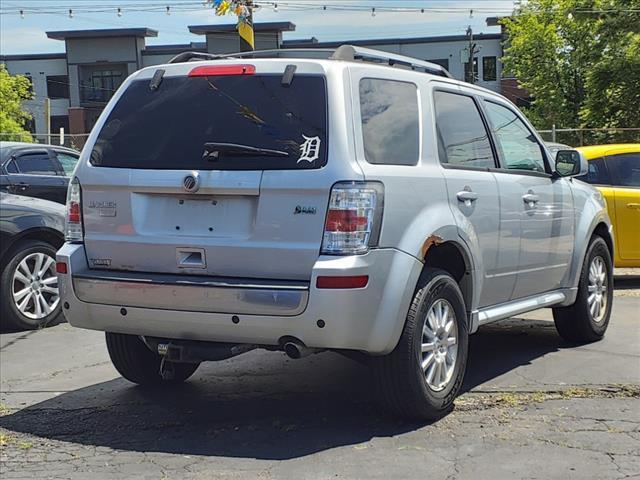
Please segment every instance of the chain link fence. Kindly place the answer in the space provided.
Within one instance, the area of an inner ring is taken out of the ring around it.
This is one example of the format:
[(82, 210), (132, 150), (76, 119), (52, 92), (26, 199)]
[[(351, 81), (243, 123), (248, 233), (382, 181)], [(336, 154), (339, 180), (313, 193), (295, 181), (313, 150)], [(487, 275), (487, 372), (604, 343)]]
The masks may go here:
[[(31, 134), (31, 142), (36, 143), (58, 145), (77, 150), (81, 150), (89, 136), (89, 134), (65, 134), (64, 135), (56, 134)], [(21, 140), (14, 134), (0, 133), (0, 141), (24, 141), (26, 140)]]
[(550, 130), (537, 130), (545, 141), (565, 144), (574, 147), (589, 145), (597, 145), (619, 143), (640, 143), (640, 128), (602, 128), (580, 129), (572, 129), (554, 128)]

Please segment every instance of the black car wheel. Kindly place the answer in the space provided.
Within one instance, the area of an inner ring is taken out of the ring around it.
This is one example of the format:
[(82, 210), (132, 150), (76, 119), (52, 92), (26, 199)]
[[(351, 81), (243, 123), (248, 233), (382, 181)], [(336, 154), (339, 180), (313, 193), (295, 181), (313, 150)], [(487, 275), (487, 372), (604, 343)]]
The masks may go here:
[(43, 241), (33, 240), (28, 240), (13, 248), (8, 255), (9, 260), (2, 270), (0, 294), (2, 301), (0, 307), (4, 326), (19, 329), (33, 329), (43, 327), (55, 323), (60, 315), (60, 302), (58, 288), (58, 281), (55, 269), (55, 262), (56, 248), (50, 244)]

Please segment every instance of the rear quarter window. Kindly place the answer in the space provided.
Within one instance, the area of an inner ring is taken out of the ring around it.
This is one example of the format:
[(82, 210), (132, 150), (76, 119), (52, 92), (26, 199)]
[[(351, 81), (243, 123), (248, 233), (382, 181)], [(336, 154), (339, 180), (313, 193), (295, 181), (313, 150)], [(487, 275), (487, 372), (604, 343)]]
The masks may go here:
[(404, 165), (416, 165), (419, 159), (420, 143), (419, 114), (417, 88), (415, 84), (397, 81), (367, 78), (360, 80), (359, 88), (360, 108), (365, 159), (371, 164)]
[[(325, 77), (315, 75), (295, 75), (290, 86), (282, 86), (282, 75), (234, 75), (199, 77), (166, 77), (154, 92), (149, 87), (149, 80), (136, 80), (128, 87), (105, 121), (92, 150), (90, 162), (95, 166), (142, 169), (248, 170), (301, 169), (321, 168), (327, 161), (327, 99)], [(238, 150), (237, 146), (252, 147), (272, 152), (253, 153), (248, 149)], [(226, 150), (210, 148), (211, 142), (227, 145)]]

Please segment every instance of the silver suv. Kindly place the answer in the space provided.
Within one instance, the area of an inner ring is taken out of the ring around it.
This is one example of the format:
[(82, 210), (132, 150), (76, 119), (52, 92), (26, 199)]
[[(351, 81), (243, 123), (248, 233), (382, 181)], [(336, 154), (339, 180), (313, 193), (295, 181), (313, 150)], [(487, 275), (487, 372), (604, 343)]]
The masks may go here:
[(255, 348), (282, 350), (295, 359), (320, 350), (367, 354), (383, 402), (400, 416), (435, 419), (449, 410), (464, 378), (469, 336), (483, 324), (543, 307), (552, 307), (559, 335), (575, 343), (600, 340), (608, 325), (612, 300), (612, 233), (603, 198), (595, 189), (571, 177), (586, 173), (586, 162), (577, 151), (562, 150), (553, 161), (539, 136), (516, 107), (495, 92), (454, 80), (439, 65), (344, 45), (328, 58), (316, 58), (324, 52), (268, 52), (193, 60), (183, 54), (170, 64), (142, 69), (127, 79), (102, 114), (85, 146), (68, 193), (66, 243), (56, 258), (64, 314), (73, 326), (105, 331), (108, 350), (115, 367), (126, 378), (139, 384), (184, 382), (202, 361), (228, 358)]

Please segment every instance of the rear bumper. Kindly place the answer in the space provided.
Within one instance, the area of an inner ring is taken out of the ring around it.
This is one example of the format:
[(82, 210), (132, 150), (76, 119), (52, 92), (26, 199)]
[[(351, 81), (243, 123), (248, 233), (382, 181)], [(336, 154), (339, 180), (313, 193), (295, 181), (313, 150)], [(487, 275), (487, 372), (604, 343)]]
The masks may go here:
[[(83, 245), (65, 244), (58, 253), (58, 260), (67, 263), (69, 273), (59, 276), (61, 302), (69, 306), (62, 311), (73, 326), (97, 330), (179, 339), (275, 345), (285, 336), (294, 336), (313, 348), (350, 349), (382, 354), (390, 352), (397, 344), (422, 265), (417, 259), (405, 253), (391, 249), (374, 250), (365, 255), (344, 257), (320, 257), (314, 266), (310, 283), (254, 281), (248, 283), (217, 279), (181, 279), (175, 282), (175, 277), (89, 270)], [(369, 275), (369, 282), (365, 288), (329, 290), (315, 288), (316, 277), (321, 276)], [(317, 326), (320, 319), (324, 321), (324, 328)]]
[(72, 276), (73, 290), (78, 299), (86, 303), (112, 305), (116, 299), (119, 304), (130, 306), (166, 310), (201, 312), (210, 312), (214, 304), (216, 313), (276, 315), (289, 316), (299, 315), (307, 306), (309, 286), (306, 282), (275, 282), (257, 281), (246, 282), (224, 279), (208, 278), (204, 279), (192, 276), (141, 274), (126, 275), (121, 272), (101, 272), (88, 270), (83, 272), (75, 272)]

